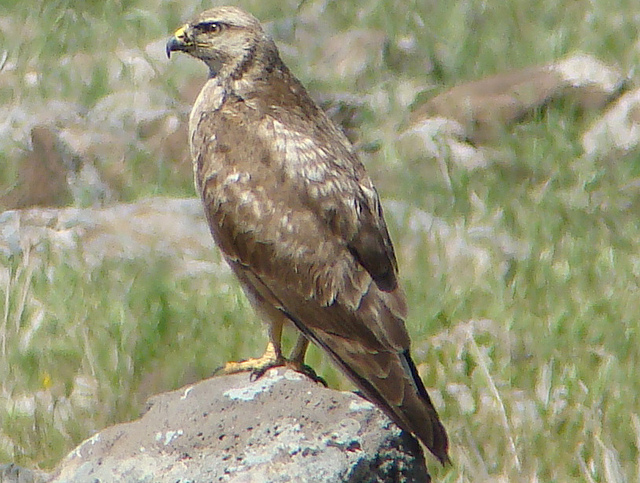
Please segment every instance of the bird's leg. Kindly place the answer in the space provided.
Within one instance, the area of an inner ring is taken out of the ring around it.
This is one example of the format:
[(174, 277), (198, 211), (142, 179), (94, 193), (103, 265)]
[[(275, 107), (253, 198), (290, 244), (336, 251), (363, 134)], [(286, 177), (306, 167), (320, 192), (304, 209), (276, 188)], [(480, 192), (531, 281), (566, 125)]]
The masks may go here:
[(309, 341), (304, 335), (300, 334), (295, 346), (292, 351), (290, 359), (285, 359), (282, 354), (281, 338), (283, 329), (283, 321), (280, 320), (269, 324), (269, 340), (265, 352), (261, 357), (249, 359), (237, 362), (228, 362), (223, 366), (214, 371), (214, 376), (223, 375), (228, 375), (243, 372), (251, 372), (251, 379), (256, 380), (263, 376), (269, 369), (280, 366), (284, 366), (305, 375), (316, 382), (319, 382), (326, 386), (324, 379), (317, 375), (313, 369), (308, 365), (304, 364), (304, 360)]
[(309, 342), (307, 338), (303, 335), (299, 334), (296, 344), (292, 350), (291, 354), (288, 360), (290, 363), (295, 364), (303, 365), (306, 352)]
[(283, 322), (279, 320), (269, 324), (268, 334), (269, 340), (264, 354), (260, 357), (237, 362), (228, 362), (223, 366), (214, 371), (214, 375), (226, 375), (244, 372), (252, 372), (252, 379), (257, 379), (266, 373), (267, 370), (274, 367), (285, 365), (285, 360), (282, 355), (281, 340), (283, 326)]
[(309, 341), (303, 334), (299, 334), (297, 342), (293, 349), (289, 358), (286, 362), (286, 366), (309, 377), (316, 382), (321, 382), (326, 388), (327, 384), (326, 381), (321, 377), (309, 366), (304, 363), (307, 347), (308, 349)]

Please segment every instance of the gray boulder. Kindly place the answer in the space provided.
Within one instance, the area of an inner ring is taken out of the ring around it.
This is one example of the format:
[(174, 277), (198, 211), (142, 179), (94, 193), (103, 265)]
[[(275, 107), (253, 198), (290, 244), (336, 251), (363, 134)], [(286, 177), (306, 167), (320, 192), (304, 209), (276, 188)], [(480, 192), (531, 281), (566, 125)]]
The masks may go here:
[(52, 475), (51, 482), (231, 482), (290, 482), (313, 481), (380, 482), (422, 482), (430, 481), (421, 448), (412, 436), (402, 431), (371, 403), (355, 394), (328, 389), (291, 370), (279, 368), (268, 371), (261, 379), (254, 380), (246, 373), (209, 379), (150, 399), (147, 410), (140, 419), (105, 429), (84, 442), (64, 459)]

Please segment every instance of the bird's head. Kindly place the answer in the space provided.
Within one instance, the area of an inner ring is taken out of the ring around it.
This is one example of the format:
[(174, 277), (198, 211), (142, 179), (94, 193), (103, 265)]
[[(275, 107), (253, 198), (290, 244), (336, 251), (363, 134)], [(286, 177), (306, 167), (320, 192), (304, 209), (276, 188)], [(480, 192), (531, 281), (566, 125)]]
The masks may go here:
[(258, 20), (247, 12), (235, 7), (226, 6), (214, 8), (201, 13), (188, 23), (178, 29), (166, 44), (166, 51), (169, 58), (173, 51), (185, 52), (203, 61), (210, 68), (211, 76), (230, 77), (235, 78), (240, 77), (250, 66), (256, 57), (265, 57), (268, 51), (277, 52), (275, 45), (268, 35), (263, 30)]

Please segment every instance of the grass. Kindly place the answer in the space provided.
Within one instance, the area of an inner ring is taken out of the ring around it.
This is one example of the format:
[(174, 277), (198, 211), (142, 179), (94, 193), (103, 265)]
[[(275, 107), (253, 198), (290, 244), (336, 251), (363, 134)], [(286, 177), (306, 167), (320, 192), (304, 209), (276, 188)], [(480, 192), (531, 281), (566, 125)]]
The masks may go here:
[[(513, 0), (501, 5), (472, 0), (446, 3), (370, 0), (358, 6), (345, 2), (288, 2), (282, 6), (247, 0), (241, 4), (272, 25), (291, 68), (317, 92), (351, 92), (386, 101), (370, 103), (360, 131), (361, 141), (382, 146), (365, 160), (386, 204), (394, 200), (435, 215), (468, 241), (470, 234), (487, 227), (490, 235), (474, 239), (484, 259), (463, 252), (453, 258), (446, 238), (412, 230), (408, 219), (388, 216), (400, 260), (401, 276), (410, 304), (409, 325), (417, 361), (451, 436), (453, 468), (431, 466), (438, 481), (636, 481), (640, 476), (639, 378), (634, 374), (640, 362), (638, 221), (638, 151), (613, 159), (584, 159), (579, 138), (595, 116), (559, 104), (507, 132), (500, 141), (501, 156), (486, 168), (469, 171), (452, 166), (447, 184), (433, 159), (399, 159), (397, 132), (408, 111), (397, 92), (408, 83), (429, 93), (510, 68), (548, 62), (581, 49), (628, 73), (638, 62), (636, 30), (640, 10), (632, 0), (557, 3)], [(166, 259), (135, 259), (85, 267), (51, 254), (43, 271), (32, 253), (5, 259), (0, 299), (0, 461), (50, 469), (79, 442), (104, 426), (136, 417), (148, 395), (204, 377), (225, 361), (258, 355), (266, 343), (246, 301), (231, 277), (193, 276), (174, 277)], [(63, 100), (89, 111), (112, 92), (151, 89), (176, 99), (187, 78), (204, 75), (199, 65), (185, 58), (155, 66), (159, 73), (143, 84), (116, 59), (123, 48), (141, 52), (149, 44), (167, 37), (184, 19), (210, 3), (143, 0), (74, 3), (60, 0), (53, 2), (4, 2), (0, 7), (0, 44), (9, 54), (0, 88), (0, 101), (31, 116), (50, 100)], [(389, 35), (389, 56), (358, 79), (317, 79), (321, 51), (295, 37), (305, 22), (287, 22), (299, 12), (312, 18), (316, 44), (323, 45), (332, 34), (356, 28), (382, 29)], [(151, 194), (192, 195), (187, 169), (175, 171), (170, 160), (157, 158), (146, 143), (126, 140), (119, 200), (133, 200)], [(16, 118), (9, 118), (0, 132), (1, 187), (10, 187), (28, 133)], [(308, 359), (335, 387), (349, 387), (316, 349)], [(517, 256), (505, 256), (495, 242), (501, 236), (522, 248)], [(417, 48), (407, 53), (396, 50), (398, 39), (412, 37)], [(127, 120), (122, 130), (136, 132), (135, 120)], [(36, 83), (24, 82), (30, 73), (38, 74)], [(322, 4), (317, 18), (307, 13)], [(177, 101), (174, 110), (185, 119)]]

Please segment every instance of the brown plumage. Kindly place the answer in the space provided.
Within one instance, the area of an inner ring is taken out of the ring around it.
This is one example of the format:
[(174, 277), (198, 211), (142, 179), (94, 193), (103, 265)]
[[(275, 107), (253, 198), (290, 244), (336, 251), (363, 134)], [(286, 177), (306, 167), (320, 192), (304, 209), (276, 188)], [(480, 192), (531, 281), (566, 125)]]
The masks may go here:
[[(277, 48), (254, 17), (236, 7), (220, 7), (206, 11), (178, 30), (167, 45), (167, 53), (181, 50), (205, 62), (211, 73), (196, 102), (190, 115), (190, 143), (196, 183), (214, 239), (254, 305), (269, 324), (270, 342), (263, 358), (227, 365), (225, 372), (257, 370), (289, 362), (301, 368), (308, 339), (320, 346), (367, 397), (383, 409), (400, 427), (415, 434), (442, 463), (448, 462), (448, 438), (411, 358), (409, 337), (405, 326), (406, 302), (397, 280), (397, 263), (378, 196), (351, 144), (319, 108), (281, 60)], [(292, 322), (304, 336), (288, 361), (283, 358), (279, 341), (283, 323)]]

